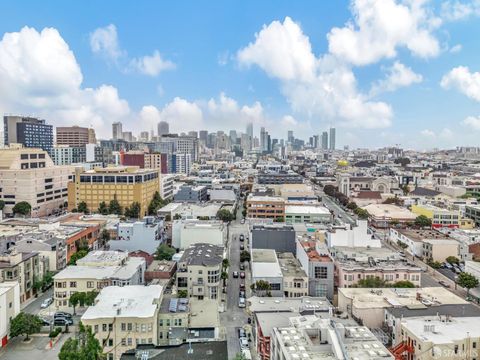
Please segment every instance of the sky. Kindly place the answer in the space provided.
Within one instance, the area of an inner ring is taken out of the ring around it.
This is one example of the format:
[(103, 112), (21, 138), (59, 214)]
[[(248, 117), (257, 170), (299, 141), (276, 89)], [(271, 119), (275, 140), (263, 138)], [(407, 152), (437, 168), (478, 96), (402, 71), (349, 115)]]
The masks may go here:
[(275, 138), (287, 138), (287, 130), (293, 130), (295, 136), (306, 139), (333, 126), (337, 128), (337, 144), (372, 148), (398, 144), (403, 147), (422, 150), (460, 146), (477, 146), (480, 133), (480, 64), (477, 60), (480, 52), (480, 0), (413, 0), (257, 1), (183, 0), (169, 1), (35, 1), (3, 0), (0, 6), (0, 112), (39, 116), (54, 125), (78, 125), (95, 127), (99, 138), (111, 138), (111, 122), (121, 121), (125, 132), (152, 131), (160, 120), (168, 121), (172, 132), (206, 129), (212, 131), (233, 129), (244, 132), (247, 123), (253, 122), (257, 137), (262, 125)]

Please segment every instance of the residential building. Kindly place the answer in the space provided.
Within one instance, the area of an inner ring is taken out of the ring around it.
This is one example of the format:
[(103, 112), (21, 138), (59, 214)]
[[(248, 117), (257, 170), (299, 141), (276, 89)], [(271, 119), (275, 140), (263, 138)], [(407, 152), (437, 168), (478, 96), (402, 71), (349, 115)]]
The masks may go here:
[(459, 241), (452, 239), (443, 239), (439, 240), (435, 239), (428, 239), (423, 241), (423, 255), (425, 259), (430, 259), (434, 261), (443, 262), (445, 261), (447, 257), (452, 256), (459, 258)]
[(158, 324), (158, 317), (162, 299), (163, 287), (159, 285), (141, 286), (135, 285), (123, 286), (125, 287), (111, 286), (102, 289), (96, 299), (94, 305), (88, 308), (81, 318), (82, 323), (92, 329), (95, 336), (99, 341), (107, 360), (117, 360), (121, 358), (123, 353), (129, 350), (134, 349), (139, 345), (149, 344), (154, 345), (159, 345)]
[(351, 287), (357, 284), (359, 280), (378, 277), (388, 283), (394, 283), (400, 281), (409, 281), (416, 286), (420, 286), (422, 269), (418, 266), (407, 263), (398, 254), (383, 248), (333, 248), (330, 250), (334, 259), (336, 272), (336, 285), (338, 288), (347, 287)]
[(350, 287), (350, 288), (338, 288), (338, 310), (350, 316), (357, 321), (370, 328), (382, 328), (385, 322), (385, 312), (390, 309), (415, 310), (421, 310), (430, 307), (434, 309), (443, 305), (454, 305), (459, 308), (469, 304), (468, 302), (446, 289), (442, 287), (396, 288), (362, 288)]
[(222, 269), (222, 263), (224, 256), (224, 251), (223, 247), (210, 244), (201, 243), (197, 243), (185, 249), (184, 253), (178, 262), (178, 266), (176, 283), (178, 290), (186, 290), (189, 298), (194, 298), (198, 300), (208, 299), (213, 300), (220, 301), (221, 288), (222, 286), (220, 277)]
[(321, 146), (322, 150), (327, 150), (328, 148), (328, 132), (324, 131), (325, 132), (322, 132), (321, 142)]
[(307, 295), (318, 297), (325, 297), (329, 299), (333, 299), (334, 293), (334, 277), (335, 273), (333, 261), (327, 251), (320, 247), (317, 242), (307, 238), (298, 237), (296, 241), (296, 255), (302, 267), (308, 276), (309, 290)]
[(336, 318), (320, 318), (314, 315), (291, 317), (289, 326), (273, 328), (271, 344), (271, 360), (319, 359), (331, 360), (346, 359), (395, 360), (384, 345), (366, 326), (360, 326), (353, 321), (347, 321)]
[(68, 208), (71, 210), (78, 207), (81, 202), (86, 202), (88, 209), (94, 210), (98, 208), (100, 203), (104, 202), (108, 204), (115, 198), (123, 208), (129, 207), (134, 202), (140, 203), (140, 216), (142, 217), (147, 214), (148, 206), (155, 192), (159, 191), (159, 174), (158, 170), (139, 169), (138, 167), (109, 167), (107, 168), (96, 168), (92, 170), (86, 171), (82, 169), (76, 169), (74, 181), (68, 184)]
[(329, 150), (335, 150), (336, 146), (336, 129), (334, 128), (330, 128), (329, 130), (330, 136), (329, 134), (330, 139), (329, 146)]
[(128, 253), (117, 252), (113, 251), (93, 251), (83, 258), (77, 261), (77, 266), (68, 266), (54, 276), (54, 304), (57, 310), (69, 310), (69, 299), (72, 293), (77, 292), (83, 292), (98, 291), (105, 287), (112, 286), (141, 285), (144, 283), (144, 275), (146, 267), (145, 259), (138, 257), (128, 257)]
[(357, 220), (356, 225), (354, 226), (348, 224), (342, 227), (338, 226), (333, 227), (326, 232), (326, 242), (329, 247), (357, 247), (364, 248), (368, 247), (373, 248), (381, 248), (381, 242), (370, 234), (368, 230), (368, 224), (366, 220)]
[(13, 252), (0, 254), (0, 284), (3, 282), (19, 282), (19, 295), (20, 303), (23, 303), (35, 295), (34, 284), (35, 279), (39, 279), (43, 278), (45, 268), (42, 272), (38, 253), (34, 252), (18, 252), (14, 250)]
[(158, 153), (154, 152), (156, 153), (145, 153), (144, 156), (144, 168), (151, 169), (160, 169), (161, 174), (166, 174), (168, 171), (168, 154), (162, 153)]
[(6, 115), (4, 118), (4, 146), (8, 146), (14, 144), (21, 144), (26, 148), (38, 148), (44, 150), (50, 154), (53, 147), (53, 126), (46, 124), (46, 121), (37, 118), (20, 116)]
[(5, 203), (4, 213), (11, 214), (15, 204), (25, 201), (31, 205), (31, 217), (40, 217), (50, 215), (62, 208), (67, 200), (67, 185), (73, 176), (73, 168), (69, 166), (55, 166), (47, 152), (39, 149), (28, 148), (24, 148), (20, 146), (11, 146), (8, 148), (0, 149), (0, 197)]
[(257, 183), (263, 185), (273, 185), (294, 184), (303, 184), (304, 178), (300, 175), (296, 173), (292, 172), (280, 172), (278, 173), (262, 173), (258, 174), (257, 179)]
[(480, 205), (469, 205), (465, 206), (465, 216), (468, 218), (472, 219), (475, 223), (475, 224), (478, 228), (480, 225)]
[(56, 127), (56, 145), (63, 145), (73, 147), (83, 147), (87, 144), (96, 142), (95, 131), (94, 129), (76, 126), (71, 126), (69, 127)]
[(144, 168), (145, 166), (145, 152), (140, 150), (131, 150), (127, 152), (120, 151), (120, 165), (127, 166), (137, 166), (140, 168)]
[(55, 165), (69, 165), (78, 163), (82, 163), (86, 161), (86, 147), (72, 147), (65, 145), (55, 145), (52, 150), (52, 159)]
[(307, 274), (303, 269), (301, 264), (297, 258), (291, 253), (278, 253), (277, 256), (281, 271), (282, 271), (283, 283), (283, 291), (285, 297), (291, 297), (295, 298), (309, 295), (309, 279)]
[(184, 185), (179, 188), (178, 192), (174, 196), (174, 202), (191, 202), (196, 203), (203, 202), (208, 200), (208, 194), (206, 186), (196, 186)]
[(441, 208), (427, 204), (422, 205), (412, 205), (412, 212), (418, 216), (423, 215), (430, 219), (432, 222), (432, 227), (435, 228), (447, 227), (450, 228), (459, 228), (459, 222), (461, 218), (461, 213), (457, 210), (450, 210)]
[(395, 243), (402, 243), (406, 245), (405, 250), (410, 254), (414, 256), (420, 257), (424, 257), (424, 240), (431, 240), (435, 241), (442, 240), (446, 240), (449, 238), (447, 236), (435, 230), (411, 229), (402, 229), (390, 228), (390, 240)]
[(275, 219), (280, 218), (284, 221), (285, 215), (285, 200), (279, 197), (265, 196), (258, 196), (249, 194), (246, 201), (247, 205), (247, 218), (271, 219)]
[(162, 173), (160, 177), (160, 194), (161, 198), (165, 200), (169, 200), (173, 199), (174, 185), (174, 176), (170, 174), (164, 174)]
[(214, 220), (177, 220), (173, 222), (172, 229), (172, 246), (181, 249), (186, 249), (198, 243), (206, 243), (218, 246), (224, 246), (227, 236), (227, 227), (222, 221)]
[[(184, 343), (189, 339), (189, 320), (191, 313), (190, 302), (188, 298), (180, 298), (169, 296), (163, 296), (159, 314), (158, 325), (159, 345), (179, 346)], [(198, 328), (194, 332), (198, 331), (199, 335), (196, 339), (200, 338), (200, 332)]]
[(10, 324), (11, 320), (17, 316), (20, 312), (20, 286), (18, 282), (14, 281), (10, 281), (6, 282), (0, 282), (0, 349), (6, 346), (10, 337)]
[(257, 290), (256, 293), (259, 296), (268, 296), (269, 293), (274, 297), (284, 296), (283, 283), (283, 275), (275, 250), (269, 249), (252, 249), (251, 270), (252, 284), (255, 284), (259, 281), (264, 281), (270, 284), (270, 291)]
[(160, 280), (168, 280), (172, 279), (175, 274), (177, 268), (177, 264), (175, 261), (161, 260), (153, 260), (151, 264), (149, 264), (145, 272), (145, 280), (147, 283), (155, 279)]
[(117, 226), (117, 238), (109, 241), (108, 245), (111, 250), (131, 251), (142, 250), (150, 254), (154, 253), (163, 240), (163, 228), (164, 224), (163, 220), (158, 219), (152, 216), (146, 216), (141, 220), (130, 222), (120, 222)]
[(265, 224), (259, 225), (253, 224), (250, 230), (251, 234), (250, 239), (251, 239), (250, 246), (253, 249), (272, 249), (278, 252), (290, 252), (296, 255), (296, 235), (294, 227), (291, 225), (287, 225), (280, 223), (276, 224)]

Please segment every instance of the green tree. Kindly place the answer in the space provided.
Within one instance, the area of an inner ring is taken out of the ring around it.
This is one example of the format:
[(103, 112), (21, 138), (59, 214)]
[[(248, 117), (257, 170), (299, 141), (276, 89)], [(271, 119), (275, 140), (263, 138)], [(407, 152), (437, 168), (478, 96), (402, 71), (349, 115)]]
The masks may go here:
[(243, 208), (242, 213), (243, 218), (245, 218), (247, 214), (247, 210), (245, 208), (244, 210)]
[(103, 201), (99, 203), (98, 212), (99, 213), (103, 215), (108, 215), (109, 213), (109, 209), (105, 201)]
[(102, 348), (99, 341), (95, 337), (90, 327), (86, 327), (80, 322), (78, 337), (74, 338), (73, 337), (66, 340), (61, 349), (58, 356), (59, 360), (104, 360), (105, 358), (104, 354), (102, 354)]
[(131, 206), (126, 208), (124, 213), (126, 217), (133, 218), (139, 218), (140, 216), (141, 207), (140, 203), (136, 202), (134, 202), (130, 205)]
[(334, 196), (337, 191), (337, 187), (336, 187), (332, 185), (325, 185), (323, 188), (323, 190), (325, 194), (330, 196)]
[(225, 209), (219, 209), (216, 215), (217, 219), (218, 219), (225, 222), (229, 222), (233, 220), (233, 216), (231, 212), (229, 210)]
[(397, 244), (400, 248), (405, 249), (409, 246), (405, 243), (399, 240), (397, 240)]
[(358, 218), (363, 220), (368, 219), (369, 215), (368, 211), (359, 207), (355, 209), (354, 212), (358, 217)]
[(457, 257), (453, 256), (449, 256), (446, 258), (446, 262), (450, 263), (451, 264), (459, 264), (460, 262), (460, 261)]
[(166, 244), (160, 244), (157, 249), (155, 255), (155, 259), (158, 260), (171, 260), (173, 256), (176, 252), (175, 248), (171, 247)]
[(71, 255), (70, 258), (68, 265), (76, 265), (77, 260), (78, 260), (84, 257), (88, 254), (88, 251), (84, 249), (81, 249)]
[(186, 298), (188, 297), (188, 293), (187, 290), (178, 290), (177, 295), (178, 298)]
[(5, 202), (2, 200), (0, 200), (0, 211), (2, 211), (5, 207)]
[(431, 219), (430, 219), (424, 215), (420, 215), (416, 217), (414, 224), (419, 227), (431, 227), (432, 223)]
[(42, 323), (41, 319), (36, 315), (31, 314), (23, 312), (20, 312), (17, 316), (10, 321), (10, 336), (13, 337), (24, 335), (26, 336), (25, 340), (28, 340), (30, 335), (34, 333), (38, 333), (41, 329)]
[(438, 269), (441, 268), (441, 263), (437, 261), (432, 261), (434, 260), (430, 259), (427, 261), (427, 265), (428, 265), (434, 269)]
[(415, 285), (411, 282), (407, 280), (396, 281), (392, 286), (394, 288), (415, 288)]
[(272, 221), (279, 223), (284, 222), (284, 218), (282, 217), (277, 217)]
[(88, 214), (89, 212), (89, 210), (87, 205), (86, 202), (82, 201), (78, 204), (77, 208), (78, 212), (83, 212), (81, 213)]
[(122, 215), (123, 211), (123, 210), (120, 204), (117, 199), (116, 194), (115, 194), (113, 199), (110, 201), (109, 206), (109, 213), (112, 214), (118, 215)]
[(222, 260), (222, 265), (223, 269), (227, 269), (228, 268), (230, 264), (228, 258), (227, 260), (226, 258)]
[(177, 213), (178, 214), (175, 214), (173, 218), (174, 220), (178, 220), (182, 219), (182, 218), (181, 214)]
[(457, 281), (460, 286), (467, 289), (467, 297), (469, 294), (470, 289), (477, 287), (479, 283), (478, 279), (473, 275), (469, 273), (463, 272), (459, 274)]
[(14, 214), (26, 215), (30, 214), (31, 210), (31, 206), (28, 202), (24, 201), (22, 201), (15, 204), (12, 210)]
[(224, 270), (221, 274), (221, 278), (223, 281), (223, 286), (227, 285), (226, 284), (226, 280), (228, 279), (228, 273), (225, 271)]
[(158, 191), (156, 191), (153, 196), (149, 204), (147, 211), (149, 215), (156, 215), (158, 210), (159, 209), (165, 205), (165, 202), (161, 197)]
[(54, 276), (53, 272), (49, 271), (47, 271), (44, 276), (42, 280), (43, 284), (43, 289), (45, 289), (49, 287), (53, 284), (53, 276)]
[(358, 207), (356, 203), (354, 202), (350, 202), (347, 204), (347, 208), (353, 210), (354, 210)]
[(254, 283), (254, 287), (252, 289), (256, 291), (257, 293), (262, 294), (264, 295), (269, 293), (271, 290), (271, 284), (268, 282), (263, 280), (259, 280)]
[(76, 292), (76, 293), (71, 294), (69, 300), (69, 304), (72, 308), (73, 306), (73, 313), (76, 314), (76, 307), (81, 304), (80, 303), (82, 297), (84, 302), (84, 297), (85, 297), (84, 293), (80, 292)]
[(249, 252), (245, 250), (243, 250), (240, 254), (240, 262), (245, 262), (245, 261), (249, 262), (251, 260), (251, 256)]
[(378, 277), (370, 277), (368, 278), (360, 279), (357, 283), (357, 287), (364, 288), (383, 288), (387, 285), (386, 281)]
[(171, 220), (171, 215), (169, 214), (168, 213), (165, 217), (165, 221), (168, 222), (172, 221)]

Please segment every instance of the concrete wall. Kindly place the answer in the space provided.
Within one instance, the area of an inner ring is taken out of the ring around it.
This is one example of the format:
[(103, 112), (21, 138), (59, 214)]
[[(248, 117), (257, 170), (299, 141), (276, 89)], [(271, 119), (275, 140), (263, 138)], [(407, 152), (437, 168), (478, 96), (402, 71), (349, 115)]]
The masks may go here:
[(261, 228), (257, 229), (253, 228), (251, 232), (251, 248), (258, 249), (273, 249), (279, 252), (290, 252), (296, 255), (296, 246), (295, 231), (291, 228), (285, 228), (281, 229), (273, 228)]

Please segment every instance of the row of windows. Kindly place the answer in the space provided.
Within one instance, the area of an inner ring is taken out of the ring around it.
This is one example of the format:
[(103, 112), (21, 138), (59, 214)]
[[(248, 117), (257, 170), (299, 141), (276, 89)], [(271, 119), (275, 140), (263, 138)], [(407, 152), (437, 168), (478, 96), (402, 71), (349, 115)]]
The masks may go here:
[(45, 159), (45, 154), (43, 153), (39, 153), (41, 154), (21, 154), (20, 156), (21, 160), (32, 159)]
[(128, 184), (147, 182), (152, 180), (158, 178), (158, 173), (154, 172), (155, 173), (151, 173), (143, 175), (128, 176), (122, 175), (113, 176), (111, 175), (80, 175), (80, 183), (130, 183)]

